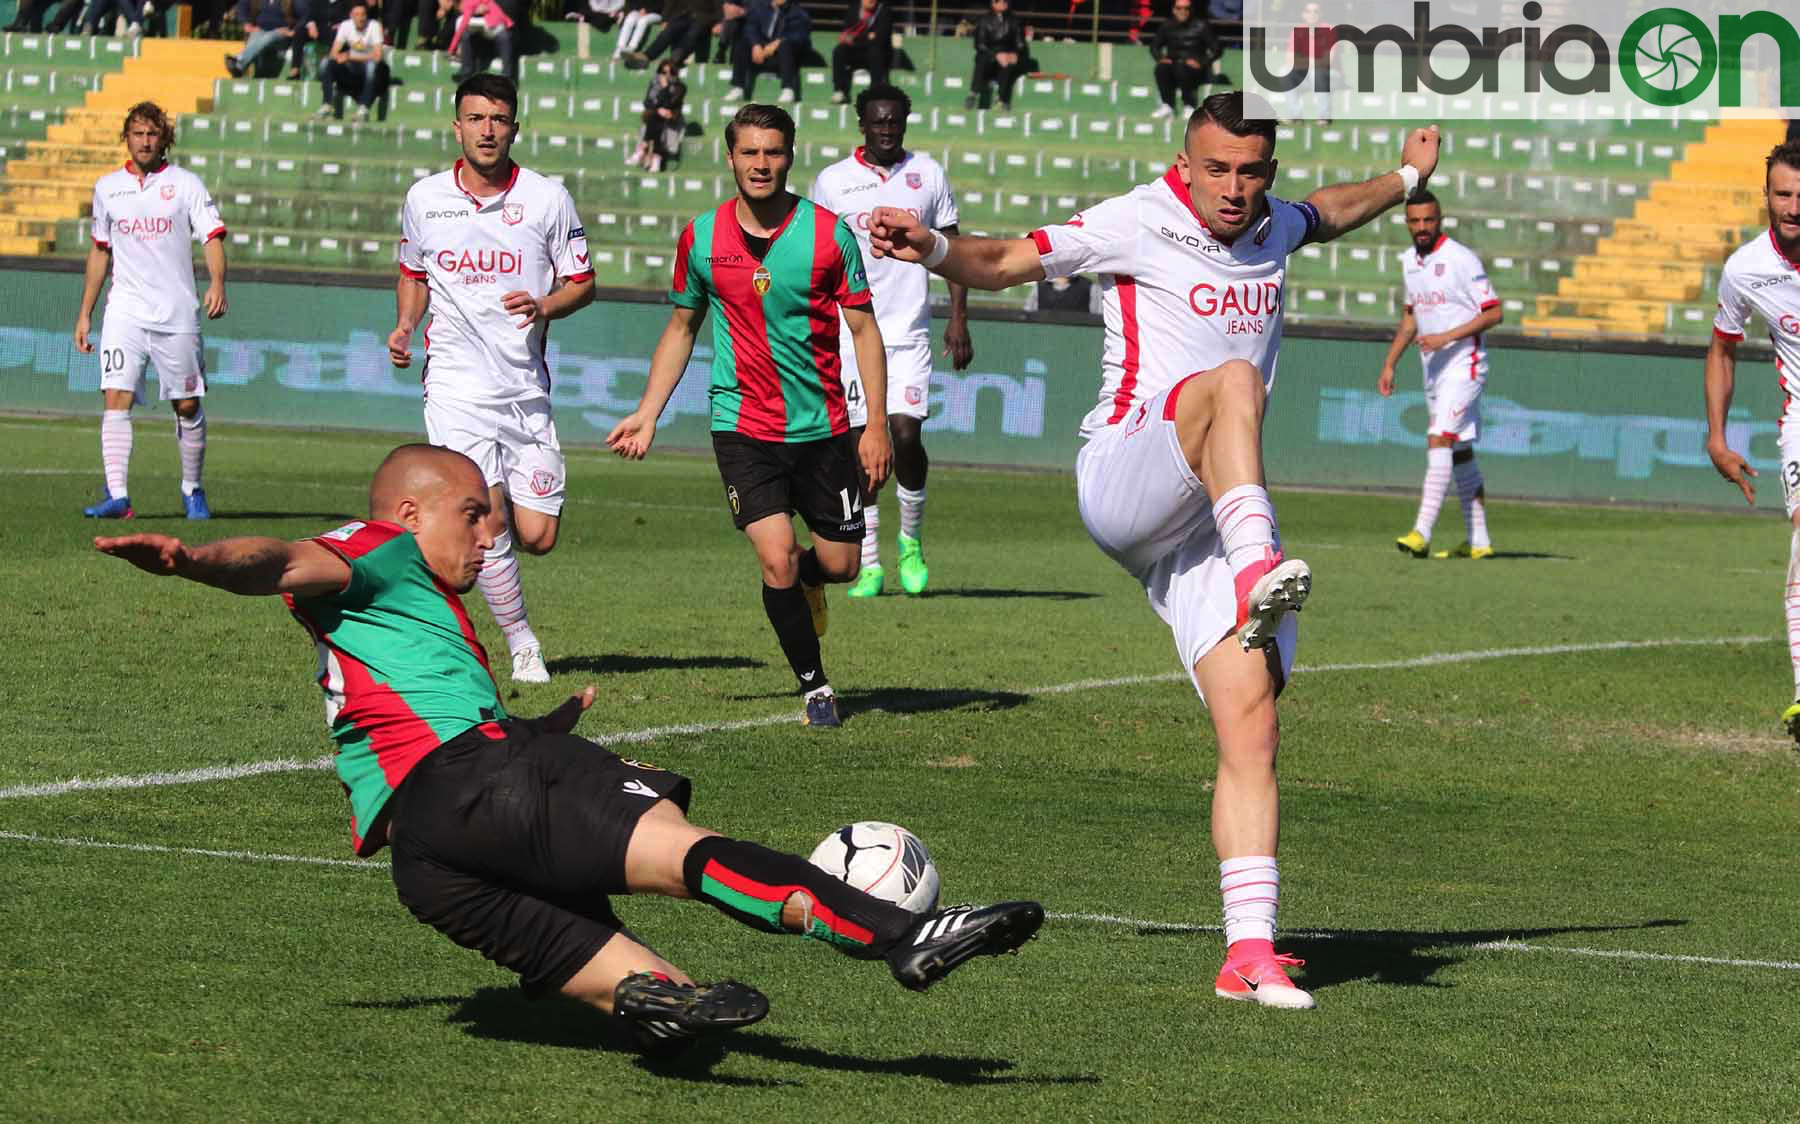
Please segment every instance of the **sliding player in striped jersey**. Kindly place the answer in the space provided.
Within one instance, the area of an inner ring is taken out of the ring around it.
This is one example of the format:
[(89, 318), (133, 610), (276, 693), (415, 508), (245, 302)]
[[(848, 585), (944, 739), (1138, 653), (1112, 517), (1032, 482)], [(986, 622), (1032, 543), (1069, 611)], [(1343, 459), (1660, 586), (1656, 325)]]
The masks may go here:
[(895, 208), (879, 208), (871, 222), (871, 246), (974, 288), (993, 289), (1084, 272), (1101, 273), (1105, 332), (1101, 399), (1084, 420), (1076, 474), (1080, 514), (1095, 543), (1140, 580), (1154, 609), (1174, 633), (1178, 654), (1211, 713), (1219, 745), (1211, 824), (1220, 867), (1227, 951), (1214, 991), (1224, 998), (1295, 1009), (1316, 1005), (1283, 971), (1298, 961), (1275, 953), (1279, 800), (1275, 763), (1279, 737), (1276, 702), (1294, 658), (1297, 630), (1291, 615), (1306, 599), (1312, 577), (1304, 561), (1284, 558), (1262, 469), (1261, 430), (1283, 324), (1283, 290), (1288, 256), (1305, 243), (1328, 241), (1367, 222), (1417, 189), (1437, 165), (1436, 128), (1413, 130), (1403, 144), (1401, 169), (1362, 183), (1325, 186), (1297, 204), (1267, 194), (1277, 175), (1272, 110), (1246, 118), (1245, 94), (1232, 91), (1208, 97), (1189, 119), (1182, 149), (1165, 176), (1022, 239), (948, 238)]
[(515, 973), (529, 997), (564, 994), (620, 1018), (648, 1052), (665, 1055), (701, 1034), (750, 1025), (768, 1013), (766, 997), (740, 982), (698, 984), (624, 929), (609, 900), (627, 892), (699, 900), (752, 929), (821, 941), (856, 959), (883, 960), (901, 985), (921, 992), (974, 956), (1014, 951), (1033, 936), (1045, 916), (1036, 901), (953, 907), (920, 916), (844, 884), (804, 859), (697, 827), (685, 818), (692, 787), (687, 778), (606, 752), (571, 732), (596, 695), (592, 685), (542, 718), (509, 716), (460, 596), (472, 588), (494, 539), (487, 520), (492, 495), (482, 468), (461, 453), (416, 443), (393, 449), (373, 476), (368, 517), (304, 541), (239, 537), (192, 548), (164, 534), (95, 539), (96, 548), (158, 576), (176, 576), (243, 595), (281, 596), (315, 642), (340, 781), (350, 799), (353, 846), (364, 857), (390, 846), (395, 891), (417, 919)]
[(1781, 716), (1788, 733), (1800, 742), (1800, 404), (1796, 398), (1793, 372), (1800, 371), (1800, 143), (1790, 141), (1774, 148), (1766, 159), (1765, 198), (1770, 226), (1730, 255), (1721, 273), (1713, 337), (1704, 365), (1707, 428), (1707, 452), (1720, 475), (1740, 488), (1747, 502), (1754, 503), (1756, 470), (1727, 444), (1727, 420), (1734, 392), (1737, 344), (1744, 339), (1752, 310), (1764, 321), (1775, 355), (1776, 369), (1783, 394), (1783, 416), (1778, 420), (1781, 479), (1785, 509), (1792, 527), (1785, 599), (1785, 611), (1795, 698)]
[(1434, 195), (1424, 190), (1407, 202), (1405, 215), (1414, 253), (1399, 255), (1406, 297), (1405, 311), (1385, 359), (1377, 387), (1383, 397), (1394, 393), (1395, 365), (1409, 344), (1416, 340), (1424, 371), (1424, 386), (1429, 413), (1428, 466), (1414, 528), (1396, 540), (1397, 549), (1418, 559), (1428, 556), (1433, 527), (1453, 474), (1465, 521), (1466, 539), (1456, 550), (1439, 551), (1435, 557), (1483, 559), (1494, 555), (1486, 524), (1484, 484), (1473, 446), (1479, 437), (1481, 400), (1487, 373), (1487, 357), (1480, 334), (1499, 324), (1504, 314), (1480, 260), (1472, 250), (1442, 233), (1442, 208)]
[[(749, 537), (762, 569), (764, 608), (805, 697), (807, 725), (840, 725), (834, 693), (822, 666), (819, 641), (827, 629), (823, 584), (856, 578), (864, 529), (861, 494), (879, 488), (890, 468), (891, 448), (885, 426), (868, 426), (859, 442), (852, 434), (839, 370), (839, 312), (852, 336), (868, 400), (886, 402), (885, 354), (857, 241), (834, 214), (787, 191), (795, 134), (793, 119), (779, 107), (753, 104), (740, 108), (724, 132), (738, 195), (688, 224), (678, 242), (671, 295), (675, 308), (653, 356), (647, 388), (637, 409), (610, 432), (606, 443), (626, 459), (643, 459), (654, 440), (657, 419), (687, 367), (701, 321), (710, 307), (715, 315), (711, 405), (713, 444), (734, 524)], [(811, 549), (800, 551), (791, 522), (798, 511), (814, 538)]]

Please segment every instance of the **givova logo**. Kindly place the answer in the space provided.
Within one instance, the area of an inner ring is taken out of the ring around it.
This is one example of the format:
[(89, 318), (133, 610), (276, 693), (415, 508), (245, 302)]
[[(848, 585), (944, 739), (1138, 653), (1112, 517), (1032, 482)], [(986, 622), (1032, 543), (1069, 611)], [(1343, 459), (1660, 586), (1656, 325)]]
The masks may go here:
[[(1303, 19), (1273, 18), (1275, 0), (1252, 0), (1258, 9), (1246, 22), (1246, 88), (1271, 100), (1285, 116), (1391, 118), (1397, 107), (1392, 95), (1436, 94), (1455, 101), (1432, 109), (1450, 119), (1530, 118), (1541, 111), (1535, 102), (1548, 96), (1561, 107), (1554, 112), (1631, 113), (1646, 106), (1714, 111), (1800, 109), (1800, 7), (1789, 9), (1785, 0), (1770, 10), (1749, 5), (1770, 0), (1722, 0), (1699, 10), (1669, 5), (1646, 8), (1645, 1), (1579, 7), (1581, 21), (1545, 22), (1544, 6), (1531, 0), (1516, 8), (1502, 0), (1434, 5), (1428, 0), (1324, 0), (1306, 5)], [(1449, 14), (1467, 22), (1437, 22)], [(1566, 99), (1581, 98), (1578, 110)]]

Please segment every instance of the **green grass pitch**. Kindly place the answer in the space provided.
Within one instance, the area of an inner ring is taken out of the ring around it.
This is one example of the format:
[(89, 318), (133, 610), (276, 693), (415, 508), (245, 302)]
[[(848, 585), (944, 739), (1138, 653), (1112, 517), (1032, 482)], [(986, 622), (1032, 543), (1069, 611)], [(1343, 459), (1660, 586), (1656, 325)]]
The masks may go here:
[[(673, 1070), (607, 1047), (599, 1016), (564, 1002), (526, 1003), (505, 973), (411, 920), (381, 867), (287, 860), (348, 860), (346, 803), (330, 774), (309, 767), (193, 783), (44, 791), (60, 782), (315, 760), (327, 751), (310, 645), (280, 605), (145, 576), (90, 549), (97, 530), (303, 537), (363, 513), (366, 478), (392, 437), (233, 428), (222, 405), (207, 463), (212, 525), (180, 522), (172, 430), (159, 411), (139, 411), (131, 525), (98, 527), (78, 515), (99, 486), (95, 422), (0, 418), (0, 665), (12, 715), (0, 776), (0, 1113), (5, 1121), (680, 1120), (1770, 1121), (1800, 1117), (1800, 884), (1794, 845), (1800, 759), (1776, 720), (1790, 693), (1780, 613), (1788, 533), (1770, 518), (1493, 503), (1494, 562), (1411, 562), (1391, 548), (1415, 506), (1410, 497), (1279, 492), (1287, 549), (1315, 567), (1296, 675), (1283, 701), (1283, 948), (1305, 957), (1317, 1012), (1266, 1011), (1216, 1000), (1218, 874), (1206, 829), (1213, 734), (1139, 588), (1085, 539), (1068, 477), (939, 468), (925, 529), (932, 595), (833, 602), (826, 665), (854, 717), (839, 732), (808, 731), (759, 602), (752, 552), (731, 529), (710, 459), (659, 452), (642, 465), (573, 450), (564, 538), (554, 555), (521, 563), (532, 616), (557, 676), (548, 687), (504, 688), (509, 708), (537, 714), (589, 681), (602, 695), (580, 730), (594, 737), (666, 729), (628, 752), (695, 778), (695, 821), (801, 853), (842, 822), (873, 817), (907, 824), (934, 849), (950, 901), (1038, 896), (1054, 917), (1020, 957), (977, 961), (923, 997), (819, 945), (758, 935), (696, 904), (624, 899), (620, 912), (646, 940), (702, 978), (740, 977), (771, 995), (770, 1019)], [(478, 595), (470, 609), (491, 651), (505, 650)], [(1453, 498), (1439, 526), (1443, 546), (1461, 537)], [(1489, 487), (1506, 494), (1505, 461), (1492, 461)]]

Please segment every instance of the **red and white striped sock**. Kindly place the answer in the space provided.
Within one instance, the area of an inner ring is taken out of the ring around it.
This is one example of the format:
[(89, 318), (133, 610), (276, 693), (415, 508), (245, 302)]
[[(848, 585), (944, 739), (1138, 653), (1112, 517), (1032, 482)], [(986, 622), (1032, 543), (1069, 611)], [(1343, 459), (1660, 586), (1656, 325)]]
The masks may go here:
[(926, 500), (926, 491), (923, 487), (915, 491), (896, 485), (896, 495), (900, 509), (900, 534), (915, 540), (920, 537)]
[(181, 478), (181, 491), (185, 497), (201, 486), (206, 444), (206, 418), (204, 409), (200, 407), (192, 418), (177, 415), (177, 431)]
[(1433, 447), (1428, 449), (1428, 465), (1423, 485), (1420, 505), (1413, 529), (1422, 537), (1429, 540), (1451, 480), (1453, 452), (1449, 447)]
[(1481, 495), (1484, 483), (1483, 476), (1472, 454), (1469, 459), (1455, 464), (1454, 474), (1465, 522), (1466, 536), (1472, 547), (1487, 547), (1491, 545), (1485, 517), (1485, 502)]
[(478, 579), (478, 585), (496, 621), (506, 637), (510, 652), (537, 645), (538, 641), (529, 624), (512, 535), (509, 529), (496, 536), (494, 546), (487, 552)]
[(879, 543), (878, 536), (879, 520), (878, 507), (872, 503), (864, 506), (865, 532), (861, 548), (861, 566), (866, 567), (879, 566)]
[(128, 497), (128, 468), (133, 442), (133, 429), (130, 410), (103, 410), (101, 422), (101, 447), (105, 482), (109, 497)]
[(1277, 860), (1272, 856), (1243, 856), (1220, 861), (1220, 887), (1223, 900), (1225, 936), (1228, 949), (1242, 940), (1273, 941), (1279, 894), (1279, 878)]
[(1258, 485), (1241, 485), (1229, 490), (1215, 500), (1213, 506), (1214, 520), (1224, 547), (1228, 565), (1234, 577), (1254, 563), (1266, 559), (1276, 547), (1274, 512), (1266, 489)]
[(1785, 606), (1788, 641), (1795, 685), (1795, 698), (1800, 701), (1800, 529), (1796, 529), (1791, 536)]

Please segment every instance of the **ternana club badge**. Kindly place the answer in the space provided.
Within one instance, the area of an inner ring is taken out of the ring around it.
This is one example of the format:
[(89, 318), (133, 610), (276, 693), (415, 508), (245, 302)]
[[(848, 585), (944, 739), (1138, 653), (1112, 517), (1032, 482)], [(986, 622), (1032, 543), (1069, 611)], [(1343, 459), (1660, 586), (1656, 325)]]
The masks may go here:
[(767, 267), (759, 265), (753, 274), (752, 281), (754, 287), (759, 296), (766, 295), (771, 286), (772, 277)]
[(735, 486), (727, 485), (727, 497), (734, 515), (740, 514), (740, 497)]
[(905, 174), (906, 185), (911, 189), (916, 190), (922, 188), (922, 177), (921, 173), (909, 172)]
[(505, 203), (501, 210), (501, 217), (508, 225), (516, 225), (523, 220), (523, 205), (519, 203)]

